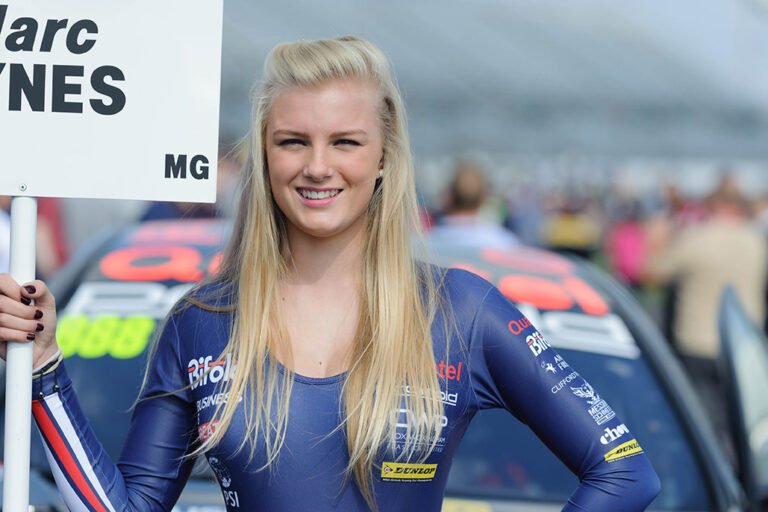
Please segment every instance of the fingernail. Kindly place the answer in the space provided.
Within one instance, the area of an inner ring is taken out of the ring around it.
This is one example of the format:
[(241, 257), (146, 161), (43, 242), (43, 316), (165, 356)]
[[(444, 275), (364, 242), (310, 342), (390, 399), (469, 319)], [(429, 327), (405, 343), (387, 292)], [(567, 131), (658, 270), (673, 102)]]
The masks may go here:
[(30, 305), (32, 300), (26, 297), (21, 297), (20, 301), (24, 304), (26, 305)]
[(34, 319), (38, 320), (42, 318), (43, 317), (43, 313), (40, 309), (36, 310), (34, 317)]
[(35, 334), (31, 333), (29, 334), (27, 334), (26, 339), (29, 341), (34, 341), (35, 339)]
[(41, 323), (37, 323), (36, 331), (39, 332), (43, 330), (44, 329), (44, 325)]
[(31, 294), (35, 294), (36, 292), (36, 287), (32, 285), (25, 285), (24, 287), (27, 292)]

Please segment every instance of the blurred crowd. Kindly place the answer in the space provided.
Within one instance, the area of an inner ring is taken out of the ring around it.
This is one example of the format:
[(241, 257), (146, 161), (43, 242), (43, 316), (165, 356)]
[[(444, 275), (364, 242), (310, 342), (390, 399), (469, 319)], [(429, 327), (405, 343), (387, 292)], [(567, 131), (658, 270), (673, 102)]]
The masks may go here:
[(714, 424), (727, 453), (733, 456), (724, 388), (718, 366), (720, 352), (717, 319), (721, 296), (727, 286), (733, 287), (740, 302), (755, 324), (766, 330), (766, 299), (768, 286), (768, 196), (746, 194), (733, 173), (724, 170), (713, 190), (699, 196), (685, 194), (673, 182), (659, 183), (658, 188), (640, 194), (613, 184), (588, 190), (575, 186), (544, 189), (525, 187), (507, 194), (485, 183), (482, 168), (477, 164), (462, 162), (456, 167), (454, 176), (441, 200), (442, 204), (425, 215), (433, 242), (504, 246), (522, 243), (585, 258), (602, 267), (628, 287), (658, 323), (690, 376)]
[(505, 191), (491, 185), (480, 164), (464, 161), (456, 165), (450, 182), (436, 205), (425, 205), (424, 219), (432, 242), (502, 246), (520, 243), (586, 258), (605, 269), (630, 289), (658, 322), (680, 353), (686, 356), (711, 359), (717, 355), (716, 305), (724, 286), (731, 285), (756, 323), (765, 326), (768, 219), (768, 194), (751, 195), (741, 187), (734, 173), (723, 170), (713, 189), (702, 195), (685, 194), (673, 181), (674, 175), (654, 189), (641, 192), (622, 187), (621, 183), (608, 183), (603, 187), (583, 187), (573, 183), (554, 188), (527, 186)]

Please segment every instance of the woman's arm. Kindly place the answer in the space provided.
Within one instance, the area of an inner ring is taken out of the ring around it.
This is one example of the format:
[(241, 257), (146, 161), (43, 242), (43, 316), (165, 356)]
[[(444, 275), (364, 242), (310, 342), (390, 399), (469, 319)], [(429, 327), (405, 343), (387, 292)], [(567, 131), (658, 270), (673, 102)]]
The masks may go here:
[[(628, 512), (644, 510), (660, 491), (659, 479), (637, 441), (598, 393), (550, 347), (543, 337), (514, 306), (495, 289), (490, 289), (473, 323), (470, 353), (473, 381), (480, 408), (504, 407), (529, 426), (557, 457), (579, 477), (580, 483), (563, 510), (569, 511), (611, 512), (618, 510)], [(624, 433), (604, 445), (601, 441), (607, 427)]]
[[(145, 511), (170, 510), (180, 494), (195, 460), (183, 457), (190, 452), (197, 437), (194, 428), (194, 406), (183, 391), (171, 395), (140, 399), (134, 411), (128, 436), (119, 463), (114, 464), (96, 437), (79, 405), (63, 363), (53, 371), (33, 380), (33, 413), (42, 435), (45, 448), (57, 485), (69, 509), (75, 511)], [(147, 397), (180, 390), (184, 386), (176, 355), (178, 341), (174, 321), (170, 318), (159, 341), (143, 396)]]

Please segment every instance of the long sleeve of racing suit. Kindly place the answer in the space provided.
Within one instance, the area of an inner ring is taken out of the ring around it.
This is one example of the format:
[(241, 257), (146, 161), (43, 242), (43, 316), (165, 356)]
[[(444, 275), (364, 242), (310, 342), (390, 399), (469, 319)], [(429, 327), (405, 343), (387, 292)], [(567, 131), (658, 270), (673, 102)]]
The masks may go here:
[(57, 486), (69, 509), (73, 511), (143, 511), (170, 510), (180, 495), (195, 461), (185, 456), (193, 449), (196, 437), (194, 421), (194, 404), (189, 402), (184, 390), (168, 394), (183, 387), (184, 379), (177, 364), (178, 336), (174, 320), (171, 316), (157, 346), (158, 352), (150, 369), (149, 384), (135, 408), (121, 458), (117, 465), (112, 462), (82, 412), (63, 364), (54, 372), (33, 381), (33, 414), (42, 435), (44, 446)]
[(529, 321), (495, 288), (490, 288), (476, 314), (471, 337), (470, 357), (474, 389), (480, 409), (501, 407), (508, 410), (527, 425), (568, 468), (579, 477), (580, 483), (563, 510), (567, 512), (577, 511), (606, 512), (618, 511), (627, 512), (644, 510), (660, 491), (659, 479), (638, 443), (629, 433), (605, 446), (600, 441), (606, 427), (617, 427), (621, 422), (610, 407), (588, 383), (563, 360)]

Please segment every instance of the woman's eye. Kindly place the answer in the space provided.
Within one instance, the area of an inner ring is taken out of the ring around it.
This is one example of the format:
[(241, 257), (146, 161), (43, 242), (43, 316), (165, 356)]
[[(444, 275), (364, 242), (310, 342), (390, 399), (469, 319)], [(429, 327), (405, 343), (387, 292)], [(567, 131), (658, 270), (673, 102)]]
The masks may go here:
[(354, 140), (350, 139), (340, 139), (336, 141), (337, 146), (338, 145), (345, 145), (356, 146), (360, 146), (360, 143)]
[(304, 141), (297, 139), (293, 138), (295, 139), (285, 139), (277, 142), (278, 146), (286, 146), (299, 145), (303, 145)]

